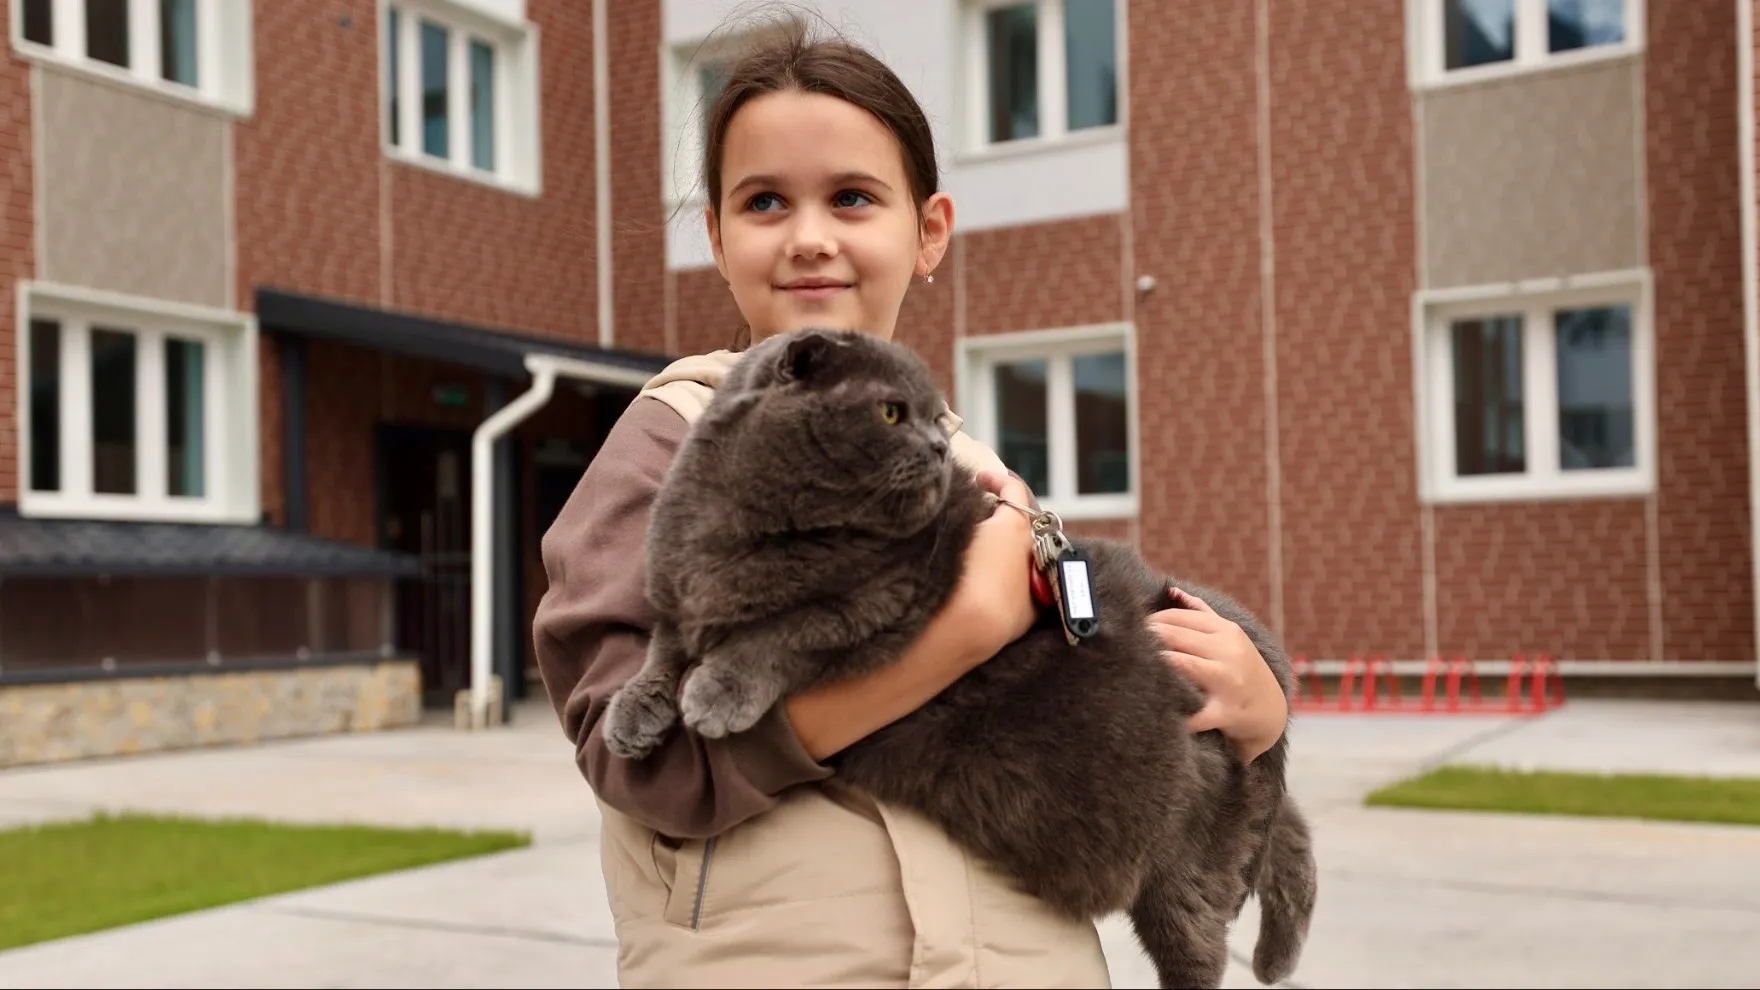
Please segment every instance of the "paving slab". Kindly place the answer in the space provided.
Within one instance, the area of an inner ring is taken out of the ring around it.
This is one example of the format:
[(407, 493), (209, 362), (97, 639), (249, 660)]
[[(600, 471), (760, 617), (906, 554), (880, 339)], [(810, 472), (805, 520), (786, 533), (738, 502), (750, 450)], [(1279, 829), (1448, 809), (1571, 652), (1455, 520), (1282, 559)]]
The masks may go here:
[[(1460, 762), (1593, 769), (1713, 770), (1760, 777), (1748, 754), (1760, 705), (1577, 703), (1540, 719), (1298, 716), (1291, 782), (1314, 823), (1323, 876), (1314, 927), (1291, 987), (1753, 987), (1760, 956), (1760, 828), (1363, 808), (1363, 792), (1437, 764)], [(615, 945), (599, 867), (596, 809), (547, 710), (523, 708), (513, 729), (466, 735), (441, 727), (0, 772), (0, 822), (76, 816), (94, 808), (530, 829), (534, 847), (340, 884), (0, 953), (0, 986), (238, 987), (615, 987)], [(1100, 925), (1115, 987), (1153, 987), (1153, 971), (1122, 916)], [(1257, 987), (1247, 965), (1257, 930), (1257, 906), (1250, 903), (1232, 935), (1227, 987)]]

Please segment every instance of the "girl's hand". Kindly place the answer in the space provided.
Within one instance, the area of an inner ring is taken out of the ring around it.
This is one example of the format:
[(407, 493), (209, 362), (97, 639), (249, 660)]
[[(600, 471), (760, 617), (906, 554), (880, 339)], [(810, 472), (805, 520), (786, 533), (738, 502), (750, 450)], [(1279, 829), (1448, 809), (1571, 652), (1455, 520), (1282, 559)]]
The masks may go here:
[[(979, 525), (964, 559), (964, 572), (948, 607), (964, 618), (962, 624), (972, 637), (967, 659), (980, 664), (1029, 631), (1036, 618), (1036, 605), (1032, 596), (1033, 541), (1032, 524), (1027, 515), (1011, 507), (999, 505), (992, 516)], [(1031, 504), (1031, 491), (1018, 477), (986, 471), (978, 474), (979, 484), (995, 495), (1022, 505)]]
[(1204, 707), (1188, 720), (1188, 731), (1221, 730), (1244, 761), (1249, 762), (1272, 747), (1282, 735), (1287, 724), (1288, 708), (1283, 689), (1244, 630), (1236, 623), (1220, 616), (1206, 602), (1176, 588), (1170, 595), (1182, 606), (1154, 613), (1149, 617), (1150, 626), (1168, 649), (1168, 659), (1197, 683), (1208, 699)]

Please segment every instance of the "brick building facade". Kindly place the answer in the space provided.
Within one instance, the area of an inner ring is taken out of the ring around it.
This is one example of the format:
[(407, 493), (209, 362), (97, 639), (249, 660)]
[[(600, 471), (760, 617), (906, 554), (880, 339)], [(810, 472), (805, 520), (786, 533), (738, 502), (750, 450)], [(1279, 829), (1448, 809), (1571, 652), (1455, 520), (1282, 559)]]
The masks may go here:
[[(933, 284), (912, 287), (899, 333), (929, 359), (965, 415), (1076, 529), (1130, 538), (1163, 567), (1233, 591), (1311, 658), (1554, 655), (1572, 671), (1753, 675), (1756, 654), (1752, 532), (1753, 254), (1752, 0), (1462, 0), (1134, 3), (1123, 0), (826, 0), (825, 22), (878, 49), (929, 108), (960, 232)], [(725, 347), (739, 321), (701, 234), (697, 117), (742, 26), (724, 0), (167, 0), (6, 0), (11, 42), (0, 68), (0, 266), (16, 299), (0, 318), (0, 683), (184, 675), (193, 668), (279, 672), (412, 655), (430, 705), (448, 705), (469, 678), (473, 430), (543, 376), (557, 375), (554, 396), (494, 445), (493, 666), (518, 692), (541, 575), (536, 540), (633, 387), (671, 356)]]

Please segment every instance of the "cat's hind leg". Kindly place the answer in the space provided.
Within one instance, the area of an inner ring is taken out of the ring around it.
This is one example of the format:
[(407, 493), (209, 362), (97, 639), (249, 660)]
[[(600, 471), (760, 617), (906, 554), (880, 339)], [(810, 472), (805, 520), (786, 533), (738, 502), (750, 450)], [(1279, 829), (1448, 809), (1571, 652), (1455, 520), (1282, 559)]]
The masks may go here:
[(1141, 945), (1157, 969), (1159, 987), (1210, 990), (1221, 986), (1226, 967), (1228, 922), (1223, 912), (1206, 900), (1200, 884), (1160, 869), (1147, 878), (1128, 913)]
[(639, 671), (612, 696), (604, 716), (603, 735), (607, 748), (615, 755), (627, 759), (638, 760), (649, 754), (678, 722), (680, 714), (678, 695), (679, 685), (690, 659), (675, 631), (665, 624), (657, 624), (652, 632), (646, 658)]

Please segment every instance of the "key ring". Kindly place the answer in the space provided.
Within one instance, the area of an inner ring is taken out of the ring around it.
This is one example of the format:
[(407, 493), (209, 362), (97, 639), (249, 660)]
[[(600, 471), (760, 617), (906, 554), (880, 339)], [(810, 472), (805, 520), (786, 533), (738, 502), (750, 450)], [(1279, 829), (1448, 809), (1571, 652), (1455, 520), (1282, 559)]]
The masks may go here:
[(1061, 518), (1052, 511), (1043, 509), (1035, 510), (1030, 507), (997, 496), (996, 501), (1000, 504), (1009, 506), (1027, 515), (1032, 522), (1033, 528), (1037, 531), (1062, 530)]

